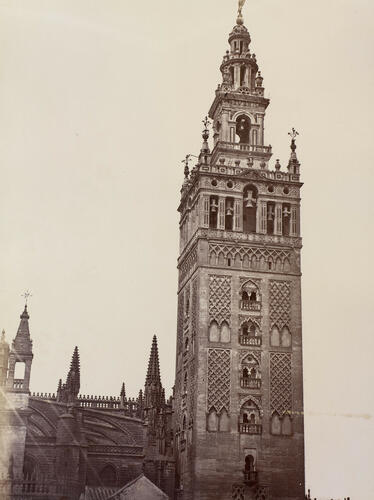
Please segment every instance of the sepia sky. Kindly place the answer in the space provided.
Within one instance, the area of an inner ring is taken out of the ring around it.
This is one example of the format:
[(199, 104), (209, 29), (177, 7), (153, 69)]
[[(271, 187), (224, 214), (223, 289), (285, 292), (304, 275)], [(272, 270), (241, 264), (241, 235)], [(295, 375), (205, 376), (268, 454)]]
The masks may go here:
[[(123, 380), (129, 396), (136, 396), (144, 381), (153, 333), (158, 335), (162, 378), (169, 395), (173, 384), (175, 350), (179, 191), (184, 176), (181, 161), (187, 153), (197, 154), (201, 146), (202, 119), (206, 115), (221, 77), (219, 68), (236, 15), (236, 0), (142, 0), (0, 0), (0, 329), (5, 328), (8, 341), (14, 338), (23, 306), (22, 292), (29, 288), (33, 295), (29, 303), (31, 334), (35, 345), (31, 379), (31, 391), (55, 392), (59, 377), (65, 378), (75, 344), (80, 348), (82, 394), (118, 395)], [(271, 99), (265, 122), (266, 143), (273, 145), (272, 167), (278, 157), (284, 169), (289, 157), (289, 131), (294, 125), (300, 133), (297, 152), (302, 165), (303, 306), (306, 450), (306, 480), (316, 498), (374, 499), (374, 437), (373, 354), (374, 350), (373, 305), (373, 171), (374, 9), (372, 0), (248, 0), (243, 12), (264, 81), (266, 96)]]

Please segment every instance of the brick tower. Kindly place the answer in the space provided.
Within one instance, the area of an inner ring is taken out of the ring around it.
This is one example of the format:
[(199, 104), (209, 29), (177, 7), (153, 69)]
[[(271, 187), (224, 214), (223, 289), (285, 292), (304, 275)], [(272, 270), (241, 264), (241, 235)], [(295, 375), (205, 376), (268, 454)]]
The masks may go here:
[(187, 157), (180, 206), (180, 241), (175, 399), (175, 422), (176, 483), (178, 498), (202, 500), (234, 499), (304, 499), (304, 454), (300, 263), (300, 166), (296, 154), (296, 130), (291, 131), (291, 154), (287, 169), (282, 169), (278, 160), (271, 166), (272, 148), (264, 142), (264, 120), (269, 101), (264, 95), (263, 81), (255, 55), (249, 49), (251, 38), (244, 24), (240, 8), (237, 22), (229, 36), (229, 48), (220, 67), (222, 78), (209, 112), (213, 130), (213, 150), (208, 147), (208, 120), (204, 120), (203, 145), (196, 165), (190, 172)]

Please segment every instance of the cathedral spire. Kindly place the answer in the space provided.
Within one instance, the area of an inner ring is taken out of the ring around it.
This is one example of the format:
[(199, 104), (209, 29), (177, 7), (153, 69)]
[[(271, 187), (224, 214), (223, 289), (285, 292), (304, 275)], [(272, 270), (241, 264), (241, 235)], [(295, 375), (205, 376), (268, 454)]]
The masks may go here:
[(79, 356), (78, 347), (76, 346), (73, 353), (69, 371), (67, 376), (66, 383), (66, 388), (70, 396), (74, 399), (78, 396), (80, 388), (80, 363)]
[(152, 344), (148, 366), (147, 374), (145, 384), (144, 398), (145, 408), (159, 408), (162, 404), (162, 392), (163, 390), (161, 382), (159, 363), (159, 357), (158, 353), (157, 338), (155, 334), (152, 341)]
[(150, 356), (148, 366), (146, 381), (145, 385), (156, 384), (161, 384), (159, 365), (159, 358), (158, 351), (157, 338), (154, 334), (153, 338)]

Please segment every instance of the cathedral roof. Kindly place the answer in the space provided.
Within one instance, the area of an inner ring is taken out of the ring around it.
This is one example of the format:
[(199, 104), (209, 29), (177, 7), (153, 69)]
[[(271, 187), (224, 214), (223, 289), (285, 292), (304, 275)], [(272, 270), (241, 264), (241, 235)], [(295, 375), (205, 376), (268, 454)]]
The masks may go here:
[(167, 500), (170, 498), (145, 476), (142, 474), (121, 488), (95, 487), (86, 487), (85, 492), (81, 495), (80, 500)]

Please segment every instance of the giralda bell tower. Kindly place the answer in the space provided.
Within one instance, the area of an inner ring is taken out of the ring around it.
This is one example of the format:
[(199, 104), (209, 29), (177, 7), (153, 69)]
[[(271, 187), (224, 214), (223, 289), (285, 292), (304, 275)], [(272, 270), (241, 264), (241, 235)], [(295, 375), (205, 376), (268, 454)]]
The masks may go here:
[(249, 48), (251, 39), (239, 9), (237, 22), (229, 36), (229, 48), (220, 67), (222, 78), (209, 111), (213, 134), (213, 148), (208, 147), (208, 120), (204, 121), (203, 144), (196, 166), (190, 171), (187, 158), (180, 205), (180, 240), (176, 377), (174, 422), (177, 483), (177, 498), (206, 500), (285, 499), (304, 499), (304, 453), (300, 259), (300, 166), (296, 154), (296, 131), (292, 129), (290, 158), (286, 169), (272, 159), (272, 148), (264, 142), (264, 120), (269, 101), (264, 95), (263, 81), (256, 58)]

